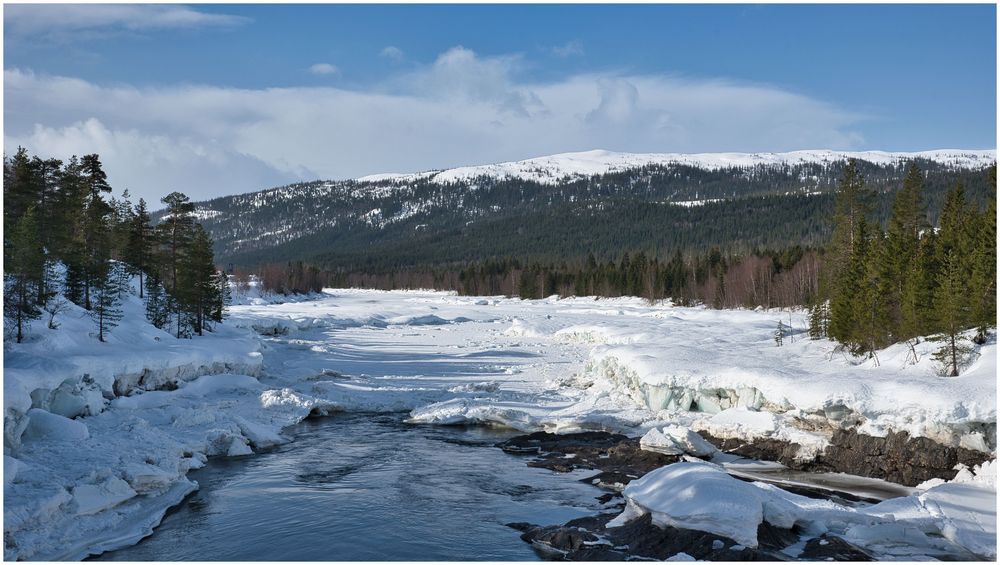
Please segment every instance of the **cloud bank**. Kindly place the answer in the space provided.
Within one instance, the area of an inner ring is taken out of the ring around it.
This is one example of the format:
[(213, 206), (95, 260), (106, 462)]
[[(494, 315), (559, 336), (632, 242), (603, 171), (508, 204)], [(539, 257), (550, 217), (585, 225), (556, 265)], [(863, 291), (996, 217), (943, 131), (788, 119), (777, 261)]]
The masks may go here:
[(192, 28), (222, 28), (238, 26), (250, 22), (248, 18), (226, 14), (210, 13), (179, 5), (74, 4), (10, 4), (4, 6), (4, 28), (7, 35), (17, 40), (48, 41), (73, 38), (78, 39), (82, 35), (90, 37), (113, 33)]
[(439, 55), (435, 61), (365, 89), (318, 87), (247, 89), (189, 85), (154, 88), (96, 84), (75, 78), (43, 75), (20, 69), (5, 69), (5, 152), (22, 145), (34, 153), (61, 157), (95, 151), (101, 153), (113, 185), (154, 201), (171, 190), (181, 190), (199, 199), (317, 178), (350, 178), (375, 173), (412, 171), (513, 160), (554, 153), (594, 149), (646, 152), (774, 151), (814, 148), (853, 149), (864, 143), (856, 127), (864, 117), (822, 101), (771, 86), (712, 79), (621, 73), (580, 74), (547, 83), (517, 80), (523, 61), (517, 56), (485, 57), (457, 46)]

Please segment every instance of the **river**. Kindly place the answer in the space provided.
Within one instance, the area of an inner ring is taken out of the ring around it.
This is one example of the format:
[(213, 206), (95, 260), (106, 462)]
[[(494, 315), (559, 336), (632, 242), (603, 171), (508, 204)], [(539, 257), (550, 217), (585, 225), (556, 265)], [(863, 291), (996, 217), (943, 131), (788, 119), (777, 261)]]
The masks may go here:
[(507, 522), (553, 524), (590, 514), (601, 507), (595, 498), (603, 492), (568, 475), (525, 466), (525, 459), (505, 453), (492, 445), (518, 433), (511, 430), (479, 427), (414, 426), (403, 423), (404, 414), (354, 414), (307, 420), (287, 430), (296, 440), (271, 451), (247, 457), (214, 459), (204, 468), (189, 475), (201, 488), (165, 518), (153, 534), (134, 546), (101, 555), (100, 560), (334, 560), (536, 560), (541, 559)]

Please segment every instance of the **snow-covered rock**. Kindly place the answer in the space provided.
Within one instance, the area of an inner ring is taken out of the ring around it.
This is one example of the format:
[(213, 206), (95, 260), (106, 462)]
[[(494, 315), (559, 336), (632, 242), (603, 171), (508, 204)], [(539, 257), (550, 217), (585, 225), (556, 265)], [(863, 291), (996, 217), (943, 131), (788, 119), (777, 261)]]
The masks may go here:
[(641, 449), (672, 455), (690, 454), (699, 457), (708, 456), (718, 451), (715, 447), (695, 432), (687, 428), (679, 426), (667, 426), (660, 429), (653, 428), (640, 439)]
[[(769, 484), (743, 481), (728, 475), (722, 467), (707, 462), (681, 462), (658, 469), (629, 484), (624, 491), (627, 502), (625, 511), (609, 523), (607, 527), (618, 527), (644, 514), (649, 514), (654, 524), (704, 531), (727, 537), (746, 547), (758, 547), (758, 526), (764, 522), (785, 530), (795, 527), (802, 533), (816, 535), (831, 532), (861, 546), (870, 548), (880, 555), (914, 556), (948, 548), (938, 540), (943, 539), (979, 558), (992, 559), (996, 558), (996, 490), (990, 486), (991, 479), (979, 479), (972, 473), (961, 480), (942, 483), (912, 496), (891, 499), (869, 507), (850, 507), (794, 494)], [(993, 465), (988, 465), (977, 471), (986, 474), (991, 472)]]

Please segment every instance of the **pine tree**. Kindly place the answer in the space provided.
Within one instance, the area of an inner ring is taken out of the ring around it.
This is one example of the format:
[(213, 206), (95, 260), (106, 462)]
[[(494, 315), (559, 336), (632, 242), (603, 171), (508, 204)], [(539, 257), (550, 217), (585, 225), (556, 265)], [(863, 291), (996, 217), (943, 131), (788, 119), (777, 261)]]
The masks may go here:
[(91, 317), (97, 325), (99, 341), (104, 342), (106, 334), (118, 325), (123, 316), (122, 304), (122, 294), (126, 291), (128, 280), (128, 274), (122, 263), (115, 262), (107, 268), (103, 277), (97, 281), (93, 289), (94, 301)]
[(29, 207), (20, 217), (8, 239), (5, 238), (5, 246), (10, 248), (9, 260), (4, 264), (4, 316), (16, 329), (16, 339), (18, 343), (22, 342), (30, 321), (39, 318), (41, 314), (36, 301), (38, 285), (42, 284), (45, 258), (41, 244), (37, 237), (37, 221), (33, 207)]

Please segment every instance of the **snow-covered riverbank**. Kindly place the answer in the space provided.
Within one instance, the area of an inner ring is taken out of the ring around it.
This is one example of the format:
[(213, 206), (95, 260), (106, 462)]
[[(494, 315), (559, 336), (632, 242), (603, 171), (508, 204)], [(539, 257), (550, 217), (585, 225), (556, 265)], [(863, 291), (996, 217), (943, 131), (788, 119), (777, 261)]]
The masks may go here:
[[(88, 336), (90, 322), (81, 312), (69, 311), (60, 330), (35, 329), (36, 340), (21, 345), (5, 344), (4, 406), (5, 410), (5, 559), (73, 558), (133, 542), (149, 532), (166, 509), (195, 487), (184, 475), (213, 455), (244, 455), (283, 441), (281, 429), (316, 412), (339, 410), (412, 411), (411, 421), (423, 423), (491, 422), (521, 429), (560, 431), (609, 427), (635, 436), (666, 424), (686, 426), (718, 436), (769, 437), (799, 443), (798, 457), (807, 458), (825, 449), (833, 429), (855, 426), (871, 436), (900, 431), (983, 452), (996, 451), (996, 344), (991, 342), (960, 378), (938, 378), (925, 343), (917, 365), (906, 364), (907, 348), (898, 346), (880, 354), (880, 366), (835, 355), (832, 342), (806, 340), (802, 314), (650, 306), (639, 299), (578, 299), (525, 301), (496, 297), (461, 297), (444, 293), (335, 290), (321, 298), (297, 303), (235, 305), (226, 327), (209, 337), (181, 341), (143, 324), (119, 326), (105, 345)], [(962, 529), (928, 510), (894, 517)], [(778, 348), (772, 338), (779, 319), (795, 328)], [(134, 298), (127, 308), (142, 307)]]

